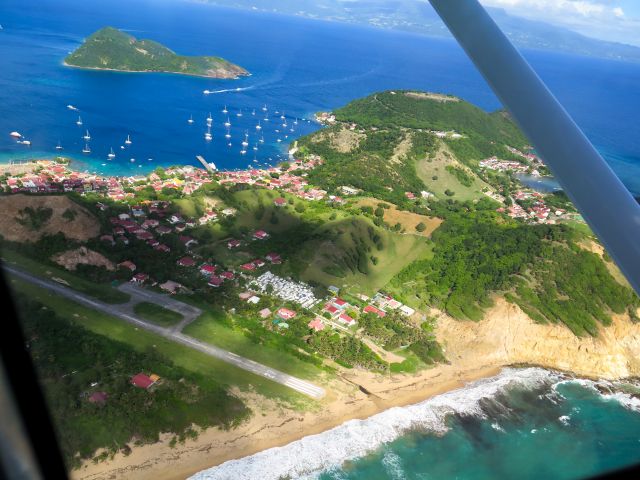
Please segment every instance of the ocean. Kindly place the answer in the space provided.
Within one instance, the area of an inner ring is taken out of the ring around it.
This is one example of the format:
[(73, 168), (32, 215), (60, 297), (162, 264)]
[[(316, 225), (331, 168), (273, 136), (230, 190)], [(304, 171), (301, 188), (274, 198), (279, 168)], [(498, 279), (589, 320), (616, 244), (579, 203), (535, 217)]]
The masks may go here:
[[(248, 11), (233, 10), (177, 0), (93, 0), (89, 2), (66, 0), (3, 0), (0, 4), (0, 57), (3, 63), (0, 72), (0, 161), (35, 158), (60, 154), (74, 158), (77, 167), (106, 174), (129, 175), (173, 164), (198, 164), (194, 156), (202, 155), (222, 170), (274, 163), (286, 157), (288, 143), (320, 127), (311, 120), (314, 112), (336, 108), (356, 98), (385, 89), (422, 89), (458, 95), (490, 111), (501, 106), (455, 41), (364, 27)], [(636, 117), (640, 102), (640, 65), (537, 51), (525, 51), (528, 59), (634, 194), (640, 195), (640, 126)], [(89, 34), (106, 25), (116, 26), (139, 38), (152, 38), (183, 54), (215, 54), (247, 68), (253, 75), (237, 80), (218, 80), (167, 74), (140, 74), (78, 70), (62, 66), (62, 59)], [(31, 146), (19, 145), (7, 134), (17, 130), (32, 142)], [(209, 111), (213, 117), (212, 142), (204, 140)], [(231, 139), (225, 139), (225, 104), (231, 124)], [(90, 155), (83, 154), (85, 130), (90, 131)], [(246, 155), (239, 154), (245, 133), (249, 136)], [(111, 147), (117, 158), (106, 159)], [(129, 134), (133, 144), (123, 144)], [(54, 150), (59, 140), (64, 150)], [(69, 103), (80, 110), (67, 110)], [(81, 115), (83, 126), (75, 125)], [(186, 122), (193, 115), (194, 124)]]
[(364, 420), (353, 420), (321, 434), (309, 436), (285, 446), (264, 451), (242, 459), (230, 461), (192, 476), (191, 480), (309, 479), (328, 480), (391, 480), (430, 479), (487, 480), (501, 478), (536, 479), (570, 479), (583, 478), (640, 461), (640, 400), (623, 393), (600, 393), (592, 381), (574, 379), (559, 373), (537, 368), (506, 368), (498, 376), (474, 382), (465, 387), (410, 406), (393, 408)]
[[(64, 155), (72, 158), (75, 167), (110, 175), (131, 175), (174, 164), (196, 164), (195, 155), (202, 155), (222, 170), (274, 163), (287, 156), (288, 143), (321, 127), (311, 120), (314, 112), (336, 108), (356, 98), (384, 89), (421, 89), (458, 95), (490, 111), (501, 106), (455, 42), (365, 27), (214, 7), (176, 0), (91, 0), (3, 0), (0, 4), (0, 109), (0, 162)], [(350, 421), (330, 431), (197, 474), (194, 479), (250, 478), (393, 479), (578, 478), (640, 460), (640, 428), (639, 401), (624, 395), (602, 396), (590, 382), (568, 380), (559, 374), (539, 369), (507, 369), (500, 375), (409, 407), (391, 409), (364, 421)], [(523, 53), (632, 192), (640, 196), (640, 65), (537, 51)], [(140, 38), (152, 38), (185, 55), (217, 54), (248, 69), (253, 75), (237, 80), (218, 80), (166, 74), (140, 74), (88, 71), (64, 67), (61, 60), (92, 32), (106, 25), (121, 28)], [(8, 134), (15, 129), (32, 142), (30, 147), (16, 143)], [(204, 141), (208, 112), (213, 116), (212, 142)], [(231, 140), (224, 138), (225, 105), (231, 125)], [(82, 154), (86, 129), (90, 131), (90, 154)], [(248, 153), (240, 155), (240, 143), (248, 135)], [(111, 147), (117, 158), (106, 160)], [(123, 144), (129, 134), (133, 143)], [(59, 140), (63, 151), (54, 149)], [(81, 115), (83, 126), (75, 125)]]

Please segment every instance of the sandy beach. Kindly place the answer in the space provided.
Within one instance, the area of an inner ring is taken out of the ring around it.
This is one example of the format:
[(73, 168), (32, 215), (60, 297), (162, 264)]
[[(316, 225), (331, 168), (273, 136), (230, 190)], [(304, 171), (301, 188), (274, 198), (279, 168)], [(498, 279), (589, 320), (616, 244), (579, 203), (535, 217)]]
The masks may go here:
[(499, 299), (481, 322), (460, 322), (444, 316), (438, 320), (437, 337), (444, 347), (451, 364), (439, 365), (412, 375), (378, 375), (363, 371), (343, 370), (339, 378), (323, 381), (328, 394), (312, 411), (303, 412), (285, 408), (273, 401), (247, 392), (233, 392), (247, 403), (255, 414), (246, 422), (230, 432), (212, 428), (200, 433), (199, 437), (171, 448), (168, 443), (174, 435), (163, 435), (159, 443), (134, 448), (128, 457), (118, 454), (111, 460), (96, 464), (88, 462), (71, 474), (75, 479), (180, 479), (228, 460), (243, 457), (270, 448), (284, 445), (308, 435), (320, 433), (352, 419), (364, 419), (389, 408), (417, 403), (439, 394), (462, 387), (472, 381), (496, 375), (502, 367), (526, 363), (575, 373), (580, 376), (612, 379), (640, 375), (640, 324), (634, 324), (625, 316), (615, 316), (613, 325), (603, 330), (598, 338), (577, 338), (563, 325), (537, 325), (517, 307)]

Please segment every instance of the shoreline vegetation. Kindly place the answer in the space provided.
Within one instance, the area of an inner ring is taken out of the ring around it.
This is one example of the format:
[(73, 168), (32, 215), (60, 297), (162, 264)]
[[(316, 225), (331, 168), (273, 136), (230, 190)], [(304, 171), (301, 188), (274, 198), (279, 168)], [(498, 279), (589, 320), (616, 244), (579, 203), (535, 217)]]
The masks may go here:
[(144, 39), (139, 40), (132, 36), (112, 27), (104, 27), (91, 35), (75, 50), (63, 60), (63, 65), (83, 69), (113, 71), (132, 73), (172, 73), (211, 78), (230, 79), (236, 79), (250, 74), (245, 69), (222, 58), (209, 56), (187, 56), (179, 55), (158, 42)]

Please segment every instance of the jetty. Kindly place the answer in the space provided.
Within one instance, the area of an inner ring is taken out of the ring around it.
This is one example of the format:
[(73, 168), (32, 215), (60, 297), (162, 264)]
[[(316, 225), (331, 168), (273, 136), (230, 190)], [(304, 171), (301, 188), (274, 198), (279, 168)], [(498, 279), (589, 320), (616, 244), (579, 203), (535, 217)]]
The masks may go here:
[(216, 170), (216, 167), (214, 163), (207, 163), (203, 156), (199, 155), (196, 155), (196, 159), (203, 165), (206, 170), (212, 172)]

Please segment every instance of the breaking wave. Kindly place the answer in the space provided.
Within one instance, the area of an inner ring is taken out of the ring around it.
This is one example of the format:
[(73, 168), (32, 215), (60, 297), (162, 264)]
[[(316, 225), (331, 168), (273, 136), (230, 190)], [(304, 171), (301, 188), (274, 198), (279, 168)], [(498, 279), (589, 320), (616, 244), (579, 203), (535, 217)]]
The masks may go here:
[[(486, 418), (482, 408), (482, 401), (491, 399), (501, 392), (514, 387), (533, 389), (559, 382), (564, 378), (561, 374), (539, 368), (514, 369), (506, 368), (497, 376), (471, 383), (463, 388), (446, 393), (407, 407), (395, 407), (363, 420), (350, 420), (339, 426), (320, 434), (308, 436), (282, 447), (272, 448), (244, 458), (230, 461), (196, 474), (189, 478), (196, 480), (234, 479), (238, 480), (259, 478), (265, 480), (288, 478), (315, 478), (322, 472), (338, 468), (346, 461), (362, 457), (411, 430), (417, 429), (442, 434), (447, 433), (446, 417), (453, 414)], [(400, 474), (401, 470), (398, 458), (386, 453), (384, 464), (389, 473)]]

